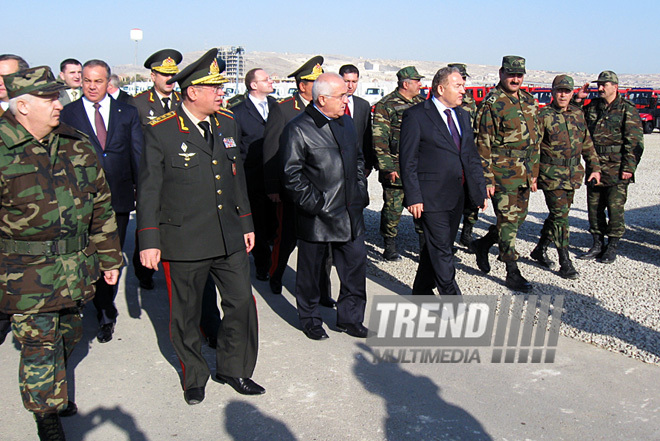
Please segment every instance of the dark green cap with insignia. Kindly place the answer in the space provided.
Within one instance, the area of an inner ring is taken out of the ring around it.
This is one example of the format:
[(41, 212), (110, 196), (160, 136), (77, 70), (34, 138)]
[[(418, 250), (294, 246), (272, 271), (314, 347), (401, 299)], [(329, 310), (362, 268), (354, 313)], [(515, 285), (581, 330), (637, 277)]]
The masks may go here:
[(615, 84), (619, 84), (618, 76), (615, 72), (608, 70), (607, 70), (600, 73), (597, 80), (591, 82), (594, 83), (599, 83), (610, 82)]
[(183, 57), (181, 53), (173, 49), (163, 49), (151, 55), (144, 63), (144, 67), (146, 68), (160, 73), (169, 75), (178, 73), (179, 69), (177, 65), (182, 61)]
[(4, 75), (3, 78), (8, 97), (11, 99), (26, 94), (31, 94), (39, 96), (54, 94), (69, 87), (64, 83), (56, 80), (48, 66), (39, 66), (32, 68), (21, 70), (12, 74)]
[(503, 57), (502, 64), (502, 68), (506, 73), (513, 74), (526, 74), (525, 63), (525, 58), (518, 56), (509, 55)]
[(399, 81), (408, 79), (417, 80), (424, 78), (424, 76), (420, 75), (417, 70), (414, 66), (409, 66), (401, 69), (397, 72), (396, 76)]
[(552, 85), (552, 89), (557, 89), (574, 90), (574, 82), (573, 78), (567, 75), (561, 74), (563, 75), (557, 75), (554, 79)]
[(466, 69), (466, 65), (462, 63), (451, 63), (446, 66), (450, 68), (454, 68), (458, 69), (462, 77), (464, 78), (469, 76)]
[(167, 80), (167, 84), (172, 84), (177, 81), (182, 89), (194, 85), (216, 85), (223, 84), (229, 81), (220, 73), (226, 69), (226, 62), (218, 57), (218, 48), (213, 48), (206, 53), (200, 58), (189, 65), (173, 77)]
[(294, 77), (297, 84), (302, 80), (310, 81), (314, 81), (324, 72), (321, 66), (325, 59), (319, 55), (312, 58), (305, 63), (295, 71), (288, 75), (288, 79)]

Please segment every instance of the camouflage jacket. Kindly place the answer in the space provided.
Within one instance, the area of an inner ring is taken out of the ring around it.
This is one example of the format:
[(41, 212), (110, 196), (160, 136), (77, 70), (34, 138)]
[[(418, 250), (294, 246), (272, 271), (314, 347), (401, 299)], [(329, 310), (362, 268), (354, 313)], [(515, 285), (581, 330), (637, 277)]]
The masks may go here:
[(399, 177), (393, 184), (385, 176), (392, 172), (397, 172), (400, 176), (399, 155), (399, 141), (401, 124), (403, 112), (414, 105), (423, 102), (424, 98), (419, 94), (411, 100), (408, 100), (399, 93), (397, 89), (392, 92), (385, 96), (376, 104), (373, 116), (372, 130), (373, 136), (373, 146), (379, 171), (379, 181), (394, 187), (402, 187), (402, 183)]
[(540, 134), (540, 126), (538, 118), (538, 107), (533, 97), (525, 91), (520, 90), (517, 97), (507, 94), (499, 84), (495, 89), (490, 90), (478, 112), (474, 122), (476, 134), (475, 142), (482, 160), (487, 186), (494, 186), (496, 190), (505, 189), (511, 189), (531, 185), (531, 178), (538, 174)]
[(0, 311), (7, 313), (24, 313), (49, 312), (76, 306), (90, 299), (94, 293), (94, 284), (101, 276), (101, 271), (121, 268), (122, 259), (115, 217), (110, 202), (111, 195), (105, 176), (94, 150), (85, 135), (62, 123), (51, 132), (44, 144), (39, 142), (8, 112), (0, 118), (0, 238), (5, 240), (41, 242), (76, 238), (87, 234), (90, 240), (82, 250), (65, 254), (35, 255), (7, 253), (3, 247), (0, 254)]
[(591, 138), (588, 132), (583, 113), (571, 104), (565, 112), (558, 108), (555, 104), (551, 103), (543, 108), (540, 112), (541, 125), (543, 130), (538, 181), (539, 188), (545, 190), (552, 190), (561, 189), (570, 190), (579, 188), (584, 177), (584, 168), (581, 162), (581, 156), (591, 171), (600, 173), (600, 168)]
[[(643, 132), (642, 123), (637, 110), (633, 104), (619, 96), (608, 106), (604, 99), (598, 98), (593, 99), (584, 109), (585, 119), (599, 158), (601, 169), (601, 185), (608, 186), (634, 181), (634, 179), (626, 180), (621, 180), (621, 172), (634, 173), (643, 152)], [(594, 171), (587, 168), (587, 173)]]
[(471, 91), (466, 91), (465, 95), (464, 95), (462, 103), (460, 107), (470, 114), (471, 121), (473, 125), (477, 114), (477, 108), (476, 101), (473, 96)]

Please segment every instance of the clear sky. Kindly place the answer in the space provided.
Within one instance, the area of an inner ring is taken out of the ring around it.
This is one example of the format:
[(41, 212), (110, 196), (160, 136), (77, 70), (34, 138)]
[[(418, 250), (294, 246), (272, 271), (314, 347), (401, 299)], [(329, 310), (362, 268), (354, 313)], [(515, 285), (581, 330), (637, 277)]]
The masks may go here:
[(364, 0), (321, 2), (245, 0), (201, 2), (118, 0), (107, 2), (68, 0), (58, 2), (24, 1), (2, 2), (3, 24), (0, 52), (21, 54), (32, 66), (47, 64), (57, 72), (61, 59), (73, 57), (83, 62), (91, 58), (102, 58), (111, 65), (132, 64), (135, 56), (135, 43), (128, 38), (131, 28), (141, 28), (145, 36), (138, 46), (138, 63), (157, 50), (168, 47), (177, 49), (183, 53), (206, 50), (214, 46), (241, 45), (248, 51), (266, 51), (351, 56), (369, 58), (464, 62), (472, 64), (499, 65), (502, 55), (512, 54), (525, 56), (528, 69), (596, 73), (607, 68), (619, 73), (660, 73), (659, 38), (655, 26), (660, 10), (660, 2), (653, 1), (628, 3), (624, 1), (598, 0), (515, 1), (511, 0), (456, 0), (380, 1)]

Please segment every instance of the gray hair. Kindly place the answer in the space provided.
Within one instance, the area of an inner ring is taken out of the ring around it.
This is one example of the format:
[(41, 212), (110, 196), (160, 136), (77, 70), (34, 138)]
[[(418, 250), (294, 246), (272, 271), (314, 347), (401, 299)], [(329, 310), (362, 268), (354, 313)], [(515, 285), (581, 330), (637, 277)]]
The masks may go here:
[(118, 76), (119, 75), (113, 74), (109, 76), (109, 83), (116, 88), (120, 88), (120, 80)]
[(334, 91), (334, 84), (328, 80), (333, 77), (337, 79), (343, 83), (344, 81), (342, 77), (335, 73), (328, 72), (323, 74), (323, 78), (315, 80), (312, 88), (312, 92), (313, 100), (316, 102), (320, 96), (331, 96)]
[(36, 97), (30, 94), (24, 94), (10, 99), (8, 103), (8, 109), (11, 114), (15, 116), (18, 112), (17, 109), (17, 105), (18, 101), (32, 102), (35, 98)]
[(439, 85), (447, 86), (448, 82), (448, 78), (451, 74), (456, 73), (461, 74), (460, 70), (455, 67), (443, 67), (437, 71), (433, 78), (431, 88), (433, 95), (437, 97), (438, 95), (437, 89)]

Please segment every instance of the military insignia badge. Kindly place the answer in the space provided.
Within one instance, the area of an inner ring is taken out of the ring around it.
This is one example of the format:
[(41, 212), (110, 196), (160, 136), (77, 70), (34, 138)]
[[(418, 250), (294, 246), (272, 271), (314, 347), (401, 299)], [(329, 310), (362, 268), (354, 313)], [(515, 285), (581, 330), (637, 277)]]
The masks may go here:
[(234, 137), (227, 137), (229, 138), (224, 138), (223, 141), (226, 148), (231, 148), (236, 147), (236, 144), (234, 139), (232, 138)]
[(232, 172), (235, 177), (237, 172), (236, 166), (236, 163), (232, 163)]
[(188, 146), (187, 146), (184, 141), (181, 145), (181, 150), (182, 148), (183, 153), (179, 153), (179, 156), (183, 157), (185, 161), (190, 161), (191, 158), (197, 154), (195, 152), (191, 153), (187, 153)]

